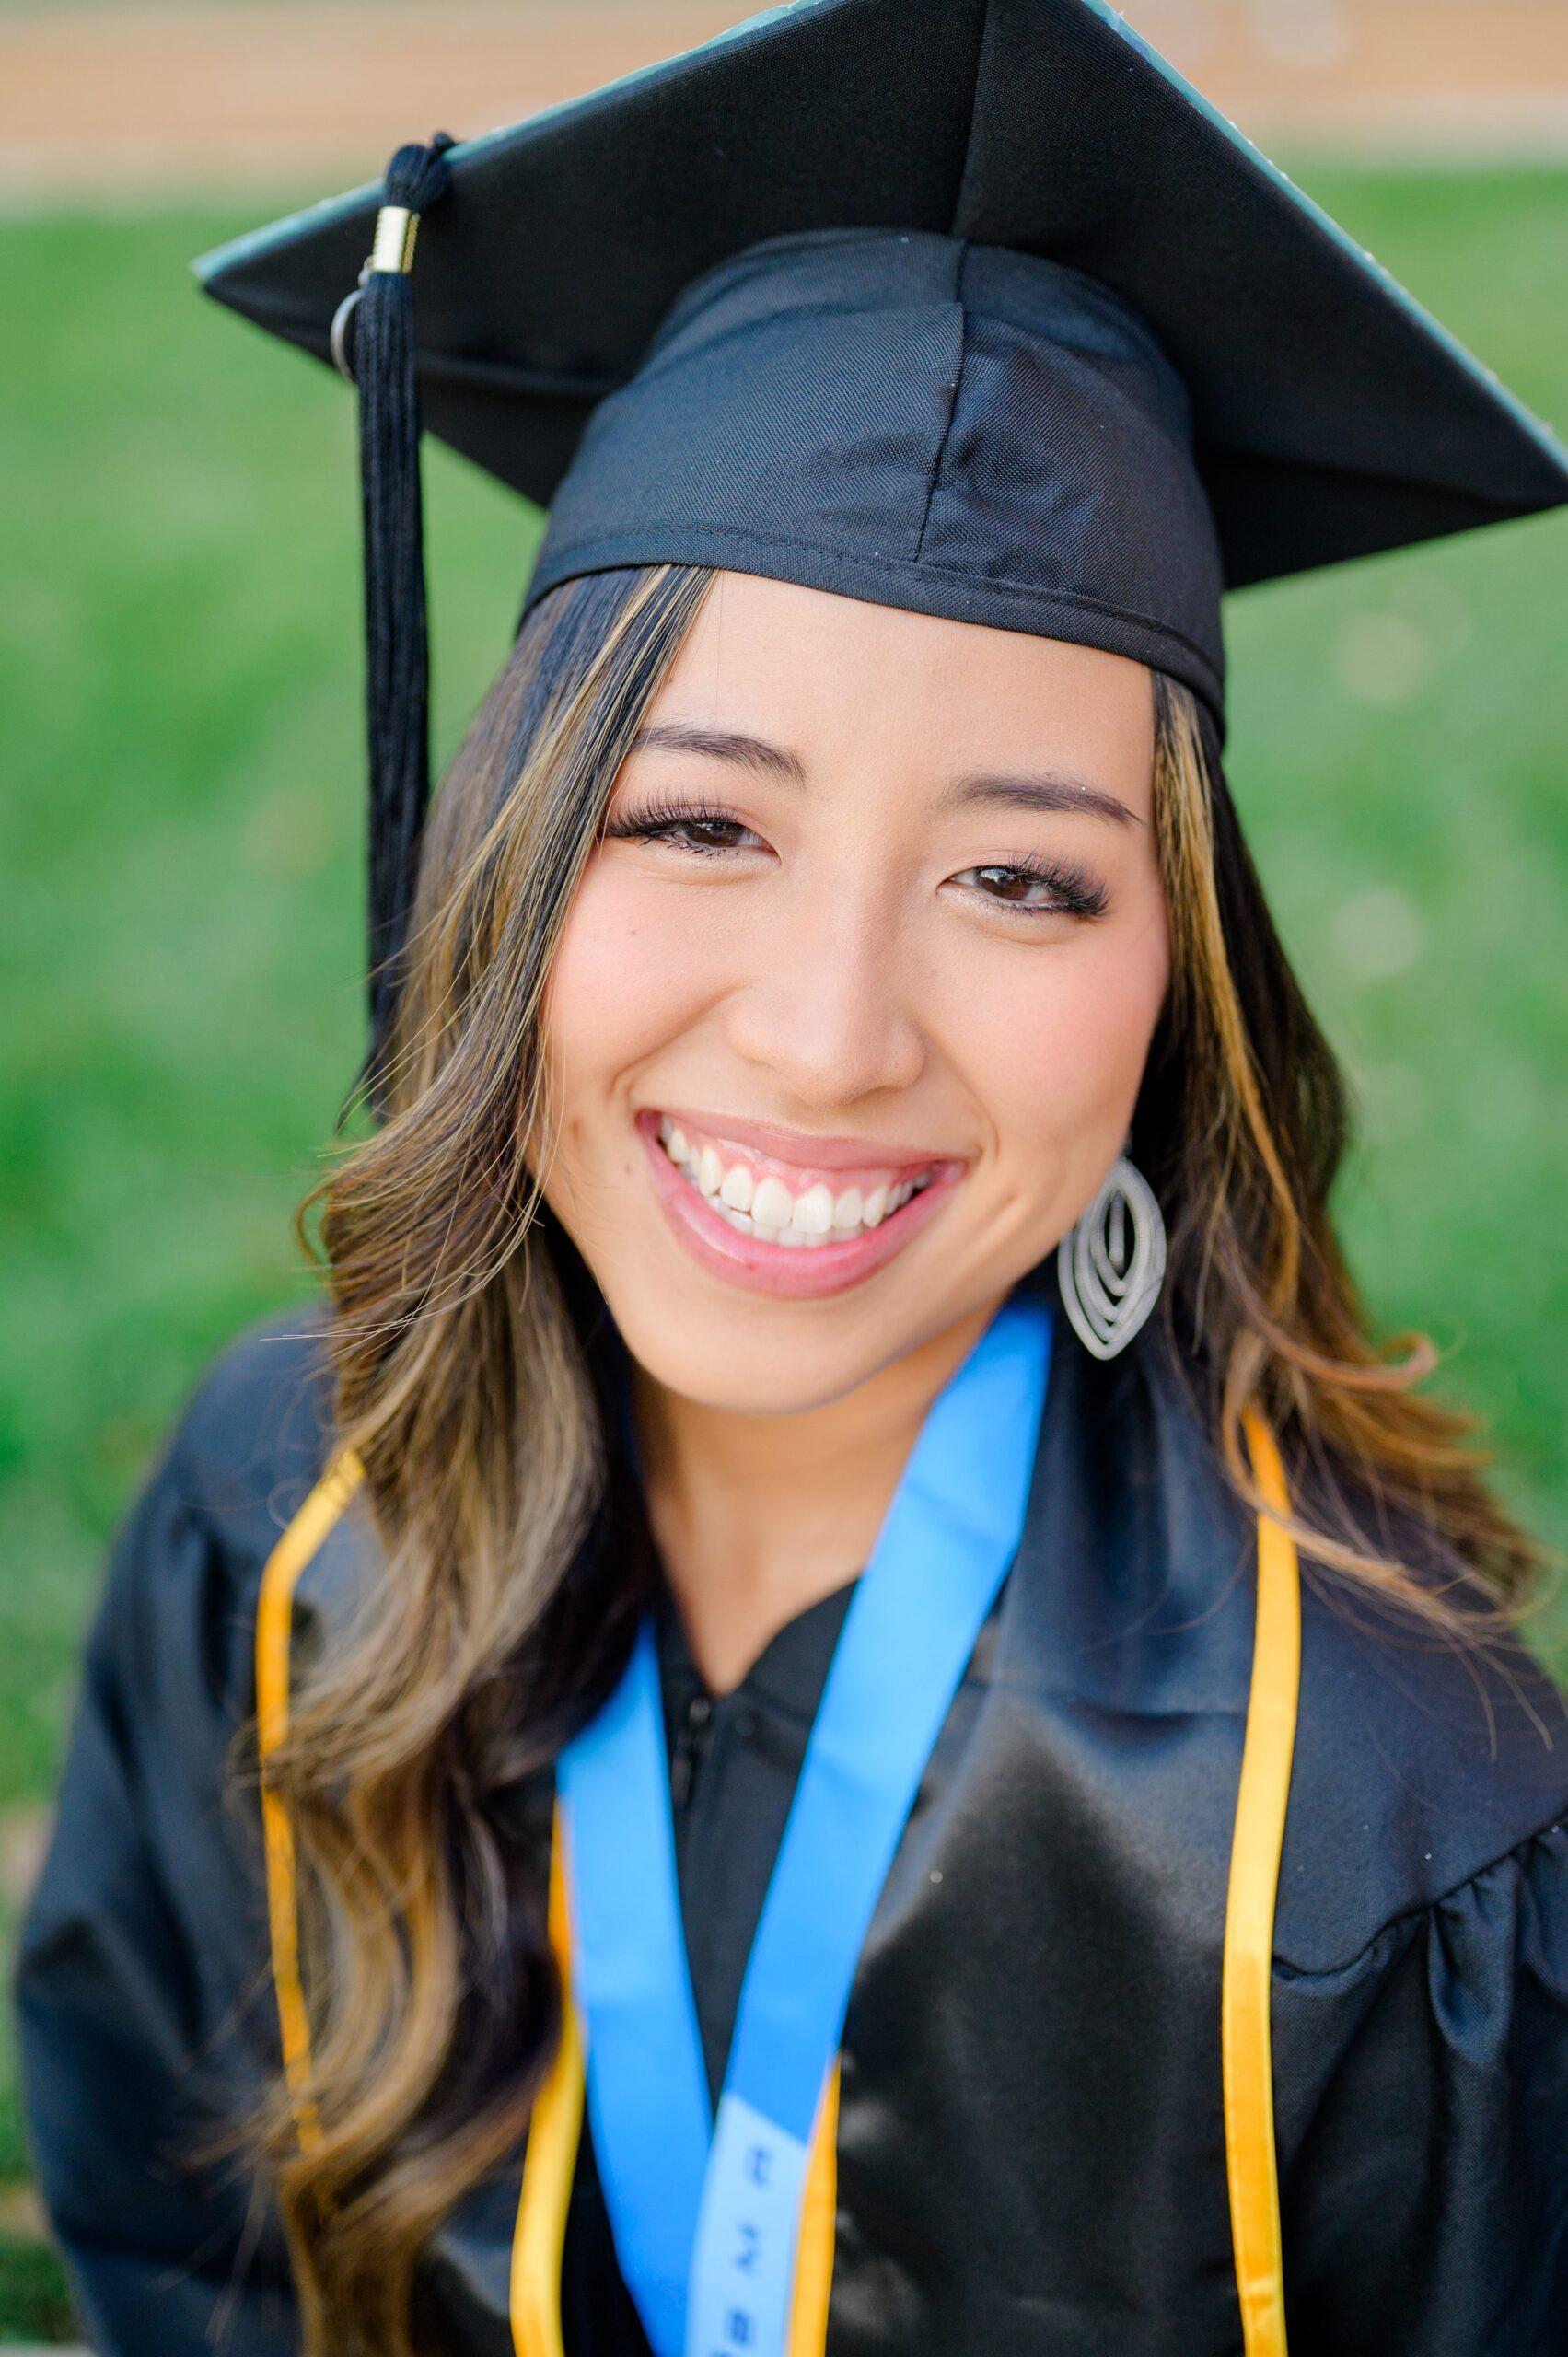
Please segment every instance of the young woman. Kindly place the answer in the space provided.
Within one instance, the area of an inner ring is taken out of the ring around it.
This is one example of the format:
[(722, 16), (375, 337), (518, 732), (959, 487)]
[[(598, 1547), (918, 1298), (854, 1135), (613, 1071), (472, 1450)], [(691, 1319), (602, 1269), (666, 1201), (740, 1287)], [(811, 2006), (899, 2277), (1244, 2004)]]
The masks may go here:
[[(1560, 499), (1568, 475), (1547, 438), (1093, 10), (900, 6), (930, 109), (898, 151), (936, 157), (951, 86), (964, 97), (953, 196), (845, 192), (835, 110), (869, 40), (894, 54), (879, 0), (820, 0), (564, 119), (395, 166), (357, 319), (324, 273), (362, 403), (369, 525), (378, 1129), (322, 1190), (323, 1316), (242, 1341), (206, 1381), (123, 1538), (90, 1651), (56, 1838), (22, 1958), (23, 2033), (39, 2166), (96, 2345), (110, 2352), (308, 2351), (1117, 2357), (1547, 2357), (1568, 2349), (1568, 1857), (1562, 1705), (1505, 1631), (1534, 1558), (1477, 1474), (1459, 1421), (1416, 1390), (1427, 1360), (1371, 1342), (1329, 1218), (1344, 1103), (1248, 864), (1220, 763), (1222, 583)], [(683, 295), (613, 391), (554, 356), (476, 354), (459, 329), (500, 208), (541, 168), (570, 191), (611, 141), (633, 224), (639, 128), (683, 153), (693, 112), (746, 130), (745, 192), (784, 118), (827, 222), (736, 214), (718, 257), (663, 256)], [(434, 304), (459, 286), (423, 372), (452, 438), (473, 447), (512, 401), (514, 481), (563, 464), (563, 403), (594, 416), (557, 499), (520, 635), (420, 835), (421, 606), (409, 535), (411, 218), (431, 207)], [(1142, 213), (1093, 276), (986, 215), (1005, 156), (1073, 74), (1130, 163), (1194, 197), (1186, 268), (1237, 295), (1214, 388), (1168, 358), (1191, 289)], [(361, 230), (351, 209), (223, 260), (218, 289), (324, 345), (328, 318), (297, 297)], [(1279, 319), (1243, 316), (1270, 276), (1294, 307), (1345, 331), (1276, 370)]]

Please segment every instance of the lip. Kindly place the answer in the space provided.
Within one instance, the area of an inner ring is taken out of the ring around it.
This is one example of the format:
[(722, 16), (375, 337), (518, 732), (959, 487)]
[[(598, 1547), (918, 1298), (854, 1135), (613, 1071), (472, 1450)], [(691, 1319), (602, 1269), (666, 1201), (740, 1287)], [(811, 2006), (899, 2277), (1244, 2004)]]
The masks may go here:
[[(840, 1243), (794, 1250), (762, 1242), (733, 1229), (673, 1167), (657, 1138), (661, 1113), (681, 1120), (675, 1108), (639, 1112), (635, 1121), (656, 1192), (676, 1237), (700, 1266), (721, 1280), (759, 1294), (796, 1300), (821, 1298), (849, 1290), (891, 1261), (919, 1235), (968, 1174), (965, 1164), (929, 1155), (888, 1167), (941, 1166), (930, 1184), (875, 1229)], [(735, 1143), (776, 1155), (777, 1145), (760, 1144), (762, 1135), (807, 1143), (819, 1167), (850, 1167), (866, 1161), (866, 1142), (808, 1138), (762, 1126), (689, 1115), (691, 1123)], [(854, 1146), (853, 1160), (824, 1164), (817, 1150), (823, 1144)]]
[(662, 1113), (683, 1129), (697, 1131), (803, 1169), (839, 1170), (873, 1167), (904, 1174), (951, 1159), (935, 1148), (841, 1135), (828, 1136), (688, 1108), (664, 1104), (653, 1117)]

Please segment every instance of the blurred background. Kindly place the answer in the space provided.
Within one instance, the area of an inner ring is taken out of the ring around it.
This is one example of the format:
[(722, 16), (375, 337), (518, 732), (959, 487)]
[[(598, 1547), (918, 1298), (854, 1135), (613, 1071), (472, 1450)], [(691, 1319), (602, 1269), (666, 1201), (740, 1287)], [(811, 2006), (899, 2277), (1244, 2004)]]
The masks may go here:
[[(0, 4), (0, 1937), (9, 1933), (35, 1868), (103, 1544), (205, 1358), (251, 1318), (307, 1294), (289, 1217), (317, 1169), (362, 1041), (357, 503), (350, 398), (333, 376), (198, 299), (188, 260), (273, 215), (375, 177), (392, 145), (441, 125), (467, 136), (712, 35), (743, 12), (729, 0), (511, 0), (510, 6), (371, 6), (371, 0)], [(1381, 1327), (1429, 1329), (1446, 1352), (1445, 1388), (1491, 1421), (1507, 1495), (1544, 1540), (1568, 1540), (1568, 1266), (1557, 1227), (1568, 1192), (1568, 517), (1551, 517), (1248, 595), (1232, 603), (1234, 787), (1283, 933), (1354, 1082), (1362, 1129), (1340, 1201), (1353, 1260)], [(1568, 0), (1136, 0), (1126, 13), (1542, 415), (1568, 435)], [(504, 656), (537, 528), (528, 510), (435, 447), (426, 461), (439, 750), (445, 753)], [(70, 2340), (70, 2314), (29, 2184), (5, 2027), (0, 2033), (0, 2342)], [(1568, 1666), (1568, 1604), (1548, 1601), (1534, 1638)]]

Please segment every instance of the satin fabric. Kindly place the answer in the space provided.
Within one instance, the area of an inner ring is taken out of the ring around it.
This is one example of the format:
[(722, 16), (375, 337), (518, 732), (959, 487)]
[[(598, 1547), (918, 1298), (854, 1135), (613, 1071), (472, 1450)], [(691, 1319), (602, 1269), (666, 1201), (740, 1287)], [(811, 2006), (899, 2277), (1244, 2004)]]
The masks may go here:
[[(1219, 2046), (1219, 1958), (1251, 1651), (1253, 1525), (1223, 1481), (1179, 1370), (1156, 1332), (1108, 1368), (1062, 1341), (1021, 1552), (939, 1740), (861, 1960), (845, 2026), (830, 2357), (1234, 2357), (1240, 2337), (1226, 2203)], [(1568, 2351), (1568, 1752), (1563, 1706), (1523, 1657), (1468, 1662), (1373, 1619), (1322, 1578), (1306, 1593), (1301, 1719), (1275, 1932), (1272, 2018), (1287, 2301), (1293, 2357), (1563, 2357)], [(246, 2239), (243, 2189), (170, 2157), (276, 2064), (257, 1823), (219, 1801), (226, 1748), (251, 1707), (251, 1627), (261, 1565), (329, 1452), (315, 1346), (272, 1335), (241, 1345), (208, 1380), (123, 1538), (92, 1643), (54, 1845), (25, 1936), (20, 1987), (29, 2106), (42, 2180), (99, 2350), (195, 2357), (218, 2324), (238, 2357), (280, 2357), (294, 2342), (285, 2267), (273, 2229)], [(504, 2354), (516, 2178), (476, 2198), (437, 2239), (423, 2273), (424, 2318), (449, 2357)], [(301, 1581), (296, 1634), (335, 1626), (376, 1562), (362, 1518), (348, 1516)], [(577, 2227), (592, 2179), (580, 2161), (564, 2290), (568, 2357), (610, 2357), (604, 2260)], [(550, 1794), (519, 1802), (517, 1840), (543, 1867)]]

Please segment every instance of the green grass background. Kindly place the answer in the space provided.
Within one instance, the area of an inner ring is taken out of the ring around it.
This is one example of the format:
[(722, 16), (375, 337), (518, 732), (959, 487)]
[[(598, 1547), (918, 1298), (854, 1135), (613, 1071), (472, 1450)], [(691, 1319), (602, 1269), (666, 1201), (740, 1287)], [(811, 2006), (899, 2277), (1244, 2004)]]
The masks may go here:
[[(200, 300), (187, 259), (266, 215), (256, 205), (114, 217), (42, 215), (0, 222), (3, 567), (0, 571), (0, 1828), (15, 1858), (51, 1786), (104, 1540), (204, 1357), (250, 1318), (301, 1291), (289, 1213), (315, 1169), (361, 1041), (357, 519), (350, 401), (334, 377)], [(1353, 1260), (1381, 1322), (1430, 1328), (1451, 1355), (1445, 1382), (1494, 1422), (1509, 1495), (1547, 1540), (1568, 1541), (1568, 1260), (1558, 1230), (1568, 1190), (1568, 520), (1552, 517), (1249, 595), (1232, 609), (1234, 786), (1286, 938), (1358, 1087), (1365, 1126), (1341, 1199)], [(1568, 430), (1568, 172), (1354, 174), (1341, 168), (1303, 174), (1328, 205), (1559, 430)], [(525, 509), (441, 451), (427, 457), (439, 743), (445, 750), (505, 653), (535, 529)], [(21, 2129), (0, 2053), (0, 2340), (64, 2335), (68, 2320), (52, 2263), (27, 2233)], [(1541, 1642), (1568, 1648), (1568, 1611), (1541, 1619)]]

